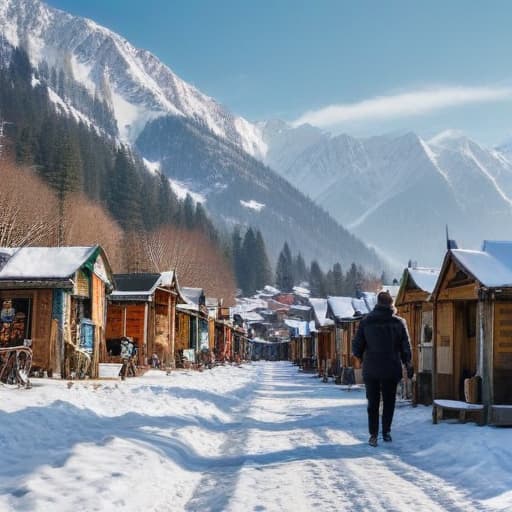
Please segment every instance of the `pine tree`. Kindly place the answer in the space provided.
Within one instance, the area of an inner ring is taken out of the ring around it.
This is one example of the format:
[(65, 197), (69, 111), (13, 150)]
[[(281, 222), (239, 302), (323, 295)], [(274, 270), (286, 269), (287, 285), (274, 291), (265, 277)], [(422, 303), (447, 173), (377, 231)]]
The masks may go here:
[(283, 291), (288, 292), (292, 291), (294, 286), (293, 265), (292, 257), (291, 252), (286, 241), (282, 250), (279, 255), (277, 264), (276, 273), (276, 283), (277, 287)]
[(297, 285), (304, 281), (308, 281), (309, 276), (305, 261), (301, 253), (299, 252), (294, 260), (294, 280)]
[(327, 295), (326, 279), (317, 261), (313, 261), (311, 264), (310, 273), (310, 285), (311, 293), (313, 297), (326, 297)]
[(253, 295), (257, 289), (257, 267), (256, 260), (257, 256), (256, 237), (252, 228), (249, 228), (245, 234), (242, 246), (243, 275), (242, 284), (242, 288), (246, 296)]
[(184, 202), (183, 209), (183, 219), (186, 229), (193, 229), (195, 226), (195, 209), (193, 200), (190, 194), (187, 194)]
[(231, 239), (232, 253), (232, 258), (235, 276), (237, 283), (238, 287), (242, 290), (243, 278), (243, 265), (242, 242), (242, 238), (240, 232), (240, 227), (236, 226), (233, 231)]
[(343, 293), (344, 282), (344, 278), (341, 265), (340, 263), (335, 263), (332, 270), (332, 294), (336, 296), (341, 296)]
[(263, 289), (265, 285), (272, 284), (272, 272), (270, 263), (266, 249), (264, 239), (259, 229), (256, 233), (254, 264), (256, 269), (255, 276), (255, 285), (256, 289)]

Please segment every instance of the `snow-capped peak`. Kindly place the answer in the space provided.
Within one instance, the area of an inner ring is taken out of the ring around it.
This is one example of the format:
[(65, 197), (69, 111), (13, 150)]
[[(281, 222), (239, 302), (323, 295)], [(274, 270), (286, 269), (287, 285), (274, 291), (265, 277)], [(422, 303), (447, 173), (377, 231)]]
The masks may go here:
[(1, 0), (0, 5), (0, 32), (11, 45), (24, 47), (35, 67), (45, 60), (49, 66), (57, 67), (86, 87), (92, 96), (97, 95), (109, 104), (114, 114), (121, 139), (132, 144), (149, 121), (162, 116), (184, 116), (204, 125), (215, 134), (241, 147), (249, 154), (261, 158), (266, 153), (266, 146), (262, 139), (260, 129), (243, 118), (234, 115), (214, 100), (180, 78), (149, 51), (136, 48), (121, 36), (91, 20), (74, 16), (49, 6), (38, 0)]

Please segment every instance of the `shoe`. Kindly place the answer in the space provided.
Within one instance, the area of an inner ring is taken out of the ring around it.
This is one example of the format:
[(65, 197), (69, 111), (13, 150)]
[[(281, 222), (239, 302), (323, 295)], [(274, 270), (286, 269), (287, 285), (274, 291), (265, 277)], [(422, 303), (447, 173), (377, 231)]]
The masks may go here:
[(383, 440), (386, 442), (391, 442), (392, 440), (392, 438), (389, 432), (388, 433), (384, 433), (383, 436)]
[(371, 436), (368, 442), (370, 446), (375, 447), (378, 445), (377, 438), (377, 436)]

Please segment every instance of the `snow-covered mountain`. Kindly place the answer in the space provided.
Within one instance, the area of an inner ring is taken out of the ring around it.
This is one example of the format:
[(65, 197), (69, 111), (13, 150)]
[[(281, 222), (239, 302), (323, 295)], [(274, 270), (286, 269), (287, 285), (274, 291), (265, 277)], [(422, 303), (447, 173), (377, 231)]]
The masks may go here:
[(310, 126), (293, 127), (274, 121), (261, 126), (267, 147), (266, 162), (333, 215), (336, 219), (366, 241), (397, 261), (405, 262), (409, 257), (430, 265), (440, 264), (444, 246), (445, 224), (449, 225), (451, 233), (467, 246), (477, 247), (484, 238), (510, 238), (510, 227), (512, 220), (512, 160), (506, 153), (483, 147), (459, 133), (447, 131), (426, 142), (413, 133), (397, 136), (383, 136), (361, 139), (343, 135), (335, 136)]
[(216, 135), (238, 145), (251, 155), (260, 157), (265, 151), (258, 128), (240, 117), (235, 116), (214, 100), (181, 79), (151, 53), (134, 47), (124, 38), (88, 19), (77, 17), (51, 7), (38, 0), (1, 0), (0, 5), (0, 32), (11, 45), (25, 48), (35, 68), (44, 61), (48, 66), (64, 70), (68, 78), (72, 77), (86, 88), (92, 96), (97, 96), (106, 101), (111, 108), (117, 122), (119, 135), (123, 141), (134, 143), (148, 121), (168, 115), (190, 118), (204, 125)]
[(25, 50), (35, 71), (32, 84), (46, 86), (57, 111), (94, 128), (101, 134), (128, 144), (143, 158), (150, 172), (160, 171), (170, 179), (174, 189), (187, 190), (202, 201), (211, 217), (230, 229), (235, 224), (251, 225), (261, 230), (274, 259), (287, 240), (293, 251), (301, 251), (307, 260), (316, 259), (326, 266), (338, 261), (347, 266), (353, 261), (380, 272), (383, 267), (382, 261), (358, 239), (344, 229), (323, 210), (261, 161), (267, 151), (260, 127), (236, 116), (180, 78), (148, 51), (137, 49), (122, 37), (90, 20), (74, 16), (48, 6), (39, 0), (0, 0), (0, 62), (7, 62), (10, 47), (19, 47)]

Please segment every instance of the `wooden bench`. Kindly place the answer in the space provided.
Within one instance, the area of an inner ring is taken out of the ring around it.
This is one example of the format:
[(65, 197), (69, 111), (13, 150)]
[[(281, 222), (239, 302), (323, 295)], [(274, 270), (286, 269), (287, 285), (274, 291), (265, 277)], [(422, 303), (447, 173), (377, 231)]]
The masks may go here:
[(435, 399), (433, 405), (432, 416), (433, 424), (436, 424), (446, 418), (444, 415), (445, 411), (458, 411), (458, 420), (463, 423), (467, 421), (474, 421), (481, 426), (485, 424), (485, 407), (481, 404), (474, 404), (453, 400)]

